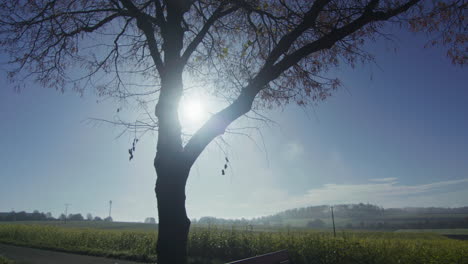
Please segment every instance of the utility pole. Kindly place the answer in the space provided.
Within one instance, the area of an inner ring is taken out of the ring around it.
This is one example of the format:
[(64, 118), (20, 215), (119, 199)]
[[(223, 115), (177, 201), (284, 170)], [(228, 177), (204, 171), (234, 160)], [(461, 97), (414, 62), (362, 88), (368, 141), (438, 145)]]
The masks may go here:
[(14, 210), (14, 207), (13, 209), (12, 207), (11, 212), (13, 216), (13, 221), (16, 221), (16, 214)]
[(332, 221), (333, 225), (333, 232), (335, 239), (336, 237), (336, 233), (335, 226), (334, 215), (333, 206), (331, 206)]
[(64, 221), (66, 224), (67, 220), (67, 216), (68, 217), (67, 213), (68, 211), (68, 207), (72, 204), (66, 203), (65, 204), (65, 217)]
[(111, 212), (112, 204), (112, 200), (110, 200), (109, 203), (109, 218), (111, 218)]

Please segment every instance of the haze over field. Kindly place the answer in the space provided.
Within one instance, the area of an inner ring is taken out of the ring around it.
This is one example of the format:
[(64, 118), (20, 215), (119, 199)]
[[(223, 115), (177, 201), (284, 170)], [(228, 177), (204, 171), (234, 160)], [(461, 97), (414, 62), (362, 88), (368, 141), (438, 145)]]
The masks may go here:
[[(290, 208), (312, 205), (367, 202), (387, 207), (424, 206), (456, 207), (468, 205), (468, 125), (466, 119), (468, 108), (466, 101), (468, 97), (466, 69), (452, 66), (441, 48), (422, 48), (426, 42), (422, 36), (415, 38), (395, 30), (398, 50), (394, 52), (393, 45), (383, 41), (369, 44), (376, 57), (377, 65), (358, 66), (356, 70), (345, 68), (331, 73), (341, 77), (346, 88), (338, 91), (334, 96), (306, 111), (294, 106), (288, 106), (282, 111), (275, 110), (265, 113), (279, 124), (261, 129), (263, 140), (258, 133), (252, 135), (254, 140), (238, 135), (222, 136), (229, 145), (211, 143), (192, 169), (187, 188), (187, 208), (190, 219), (209, 215), (227, 218), (252, 217), (266, 215)], [(63, 94), (34, 85), (25, 88), (18, 94), (5, 84), (0, 92), (1, 147), (0, 158), (0, 211), (31, 211), (35, 209), (59, 215), (63, 212), (65, 203), (70, 203), (69, 213), (79, 212), (107, 216), (108, 200), (114, 200), (113, 219), (121, 221), (141, 221), (149, 216), (156, 216), (154, 190), (155, 175), (152, 161), (155, 151), (155, 137), (149, 134), (137, 143), (133, 160), (129, 162), (128, 150), (133, 140), (131, 133), (119, 137), (121, 128), (87, 121), (90, 116), (114, 120), (116, 116), (133, 117), (137, 115), (131, 106), (121, 105), (122, 110), (117, 113), (117, 104), (88, 92), (81, 98), (70, 90)], [(204, 95), (196, 95), (204, 100), (196, 107), (202, 115), (181, 117), (189, 129), (198, 125), (199, 119), (219, 108), (219, 103)], [(221, 174), (225, 157), (224, 150), (231, 161), (225, 175)], [(241, 124), (259, 125), (244, 119)], [(6, 75), (2, 72), (2, 82), (6, 83)]]

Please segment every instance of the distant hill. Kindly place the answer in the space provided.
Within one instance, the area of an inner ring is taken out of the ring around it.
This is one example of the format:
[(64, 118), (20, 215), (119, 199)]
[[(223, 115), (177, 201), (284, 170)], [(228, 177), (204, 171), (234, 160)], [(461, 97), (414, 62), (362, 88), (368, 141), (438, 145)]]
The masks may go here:
[[(360, 204), (342, 204), (333, 206), (336, 226), (340, 228), (355, 229), (381, 229), (385, 230), (394, 229), (402, 229), (411, 228), (415, 229), (426, 228), (468, 228), (468, 207), (450, 208), (428, 207), (388, 208), (384, 208), (376, 205), (359, 203)], [(295, 227), (326, 228), (331, 226), (331, 207), (327, 205), (320, 205), (286, 210), (273, 215), (250, 219), (223, 219), (212, 217), (202, 217), (196, 222), (200, 224), (236, 225), (288, 226)]]

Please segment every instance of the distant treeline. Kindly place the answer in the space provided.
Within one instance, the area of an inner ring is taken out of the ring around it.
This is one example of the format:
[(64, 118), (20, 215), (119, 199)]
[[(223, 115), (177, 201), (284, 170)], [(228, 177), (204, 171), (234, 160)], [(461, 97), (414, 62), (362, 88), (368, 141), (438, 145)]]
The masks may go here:
[[(366, 219), (380, 217), (388, 217), (395, 216), (400, 217), (404, 216), (425, 215), (440, 215), (468, 214), (468, 207), (453, 208), (423, 207), (399, 208), (389, 208), (385, 209), (376, 205), (359, 203), (361, 204), (345, 204), (333, 206), (335, 217), (344, 218), (349, 218)], [(284, 218), (328, 218), (330, 215), (331, 206), (325, 205), (314, 206), (287, 210), (274, 215), (258, 218), (255, 220), (260, 221), (268, 220), (273, 221)]]
[(388, 221), (383, 220), (377, 221), (362, 221), (358, 223), (353, 224), (349, 223), (341, 227), (348, 229), (358, 229), (385, 230), (408, 229), (445, 229), (464, 228), (468, 228), (468, 217), (463, 218), (434, 218), (400, 219), (397, 221), (388, 220)]
[[(357, 229), (380, 229), (384, 230), (395, 229), (404, 229), (408, 228), (415, 229), (450, 228), (468, 228), (468, 207), (452, 208), (424, 207), (398, 208), (384, 208), (376, 205), (359, 203), (361, 204), (343, 204), (333, 206), (334, 214), (337, 226), (342, 228)], [(212, 217), (203, 217), (194, 223), (209, 225), (241, 225), (245, 226), (250, 225), (279, 226), (300, 226), (314, 228), (325, 228), (331, 226), (331, 206), (325, 205), (321, 205), (287, 210), (273, 215), (250, 219), (224, 219)]]
[(76, 214), (70, 214), (66, 217), (65, 214), (61, 214), (58, 218), (54, 218), (50, 212), (44, 213), (36, 210), (30, 213), (24, 211), (18, 212), (11, 211), (13, 212), (0, 212), (0, 221), (55, 221), (59, 220), (66, 221), (64, 220), (71, 221), (112, 221), (111, 217), (102, 218), (98, 216), (93, 217), (92, 215), (88, 213), (85, 219), (80, 213)]

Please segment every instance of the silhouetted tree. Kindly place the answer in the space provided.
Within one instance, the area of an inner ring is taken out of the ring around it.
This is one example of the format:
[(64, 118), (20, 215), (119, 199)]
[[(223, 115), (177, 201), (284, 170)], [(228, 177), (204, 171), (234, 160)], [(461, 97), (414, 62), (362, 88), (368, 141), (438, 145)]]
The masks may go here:
[(62, 221), (65, 221), (66, 219), (66, 215), (62, 213), (59, 217), (58, 219)]
[(107, 217), (102, 220), (109, 222), (113, 222), (113, 218), (109, 216)]
[(94, 219), (94, 221), (102, 221), (102, 218), (98, 217), (100, 216), (95, 216)]
[(91, 213), (88, 213), (86, 216), (86, 220), (91, 221), (93, 220), (93, 217)]
[[(101, 96), (117, 96), (121, 99), (136, 98), (139, 103), (157, 101), (154, 112), (157, 119), (148, 114), (148, 120), (120, 124), (142, 132), (146, 129), (158, 130), (156, 153), (154, 161), (157, 177), (155, 190), (158, 204), (159, 226), (157, 248), (158, 264), (186, 263), (186, 247), (190, 223), (185, 210), (185, 187), (190, 170), (195, 161), (208, 144), (226, 131), (231, 123), (255, 108), (272, 107), (293, 102), (303, 106), (327, 98), (340, 84), (339, 79), (328, 78), (322, 73), (342, 62), (354, 66), (357, 61), (369, 61), (372, 57), (362, 49), (364, 40), (384, 35), (386, 21), (408, 25), (411, 30), (433, 32), (445, 44), (454, 63), (462, 64), (466, 62), (464, 43), (466, 39), (463, 14), (466, 7), (465, 1), (376, 0), (173, 0), (110, 0), (78, 1), (50, 0), (20, 1), (2, 0), (0, 6), (1, 45), (11, 56), (11, 63), (18, 66), (8, 74), (18, 88), (32, 78), (43, 85), (62, 90), (68, 85), (80, 92), (93, 83)], [(179, 103), (184, 93), (183, 77), (186, 73), (194, 82), (211, 83), (202, 87), (213, 87), (213, 93), (227, 99), (227, 107), (212, 116), (203, 126), (184, 142), (178, 115)], [(135, 150), (136, 138), (129, 152), (131, 160)], [(85, 70), (89, 70), (85, 76), (77, 76)]]
[(46, 215), (46, 219), (49, 220), (53, 220), (54, 218), (51, 212), (48, 212), (44, 215)]
[(144, 222), (144, 223), (155, 224), (156, 222), (155, 218), (153, 217), (147, 217)]
[(39, 210), (34, 210), (33, 213), (28, 216), (27, 217), (28, 220), (37, 221), (42, 221), (47, 219), (46, 215), (45, 214), (38, 211)]
[(71, 221), (83, 221), (84, 219), (82, 215), (80, 214), (69, 214), (68, 218), (67, 219)]

